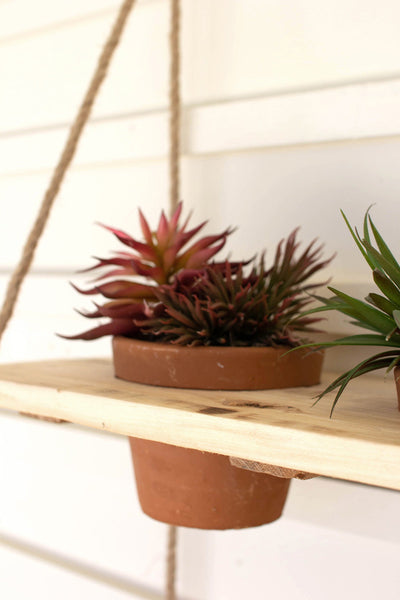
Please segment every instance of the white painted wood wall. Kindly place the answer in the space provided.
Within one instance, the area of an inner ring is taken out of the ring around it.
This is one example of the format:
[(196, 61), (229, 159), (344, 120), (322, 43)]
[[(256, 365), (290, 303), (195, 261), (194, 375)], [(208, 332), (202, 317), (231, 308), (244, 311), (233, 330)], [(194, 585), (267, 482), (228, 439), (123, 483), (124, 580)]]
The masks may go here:
[[(305, 241), (317, 236), (326, 242), (327, 253), (339, 251), (330, 271), (335, 283), (363, 293), (370, 278), (338, 214), (343, 207), (354, 224), (360, 224), (364, 211), (373, 202), (375, 220), (395, 249), (399, 252), (400, 142), (400, 4), (394, 0), (291, 0), (183, 0), (183, 196), (187, 210), (194, 209), (194, 219), (210, 218), (209, 232), (240, 224), (229, 245), (234, 257), (245, 257), (270, 246), (299, 224)], [(6, 600), (31, 598), (90, 599), (162, 598), (165, 528), (139, 513), (126, 440), (72, 426), (55, 426), (3, 412), (0, 416), (0, 596)], [(137, 233), (136, 210), (140, 204), (153, 221), (167, 201), (167, 153), (168, 0), (139, 0), (38, 251), (35, 264), (1, 348), (1, 361), (109, 354), (109, 341), (68, 343), (55, 337), (54, 332), (75, 332), (87, 326), (71, 309), (86, 305), (67, 285), (75, 270), (90, 264), (90, 255), (105, 255), (116, 246), (112, 238), (93, 224), (97, 220)], [(363, 598), (397, 600), (400, 583), (397, 558), (400, 546), (398, 493), (318, 478), (294, 483), (284, 518), (270, 526), (239, 532), (180, 531), (178, 587), (181, 597), (192, 600)], [(2, 291), (26, 235), (118, 4), (117, 0), (0, 0), (0, 283)], [(341, 331), (349, 327), (334, 319), (327, 329)]]

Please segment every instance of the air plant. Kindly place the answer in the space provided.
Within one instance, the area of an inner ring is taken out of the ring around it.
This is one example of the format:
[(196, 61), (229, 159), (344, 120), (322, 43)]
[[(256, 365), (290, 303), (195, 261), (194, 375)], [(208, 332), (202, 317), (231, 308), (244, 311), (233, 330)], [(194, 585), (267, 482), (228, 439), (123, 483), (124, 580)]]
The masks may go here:
[(331, 411), (332, 413), (340, 397), (351, 380), (370, 372), (384, 368), (389, 372), (396, 366), (400, 364), (400, 266), (371, 219), (368, 208), (364, 218), (363, 232), (361, 236), (356, 228), (352, 228), (345, 214), (341, 211), (346, 224), (357, 246), (372, 272), (372, 277), (376, 287), (364, 300), (357, 299), (333, 287), (327, 288), (334, 294), (331, 298), (316, 297), (323, 305), (311, 310), (308, 314), (336, 310), (351, 318), (351, 323), (367, 331), (367, 333), (351, 335), (318, 345), (319, 347), (352, 346), (383, 347), (387, 349), (374, 354), (356, 365), (338, 377), (317, 397), (317, 401), (330, 392), (337, 390)]
[(80, 313), (89, 318), (107, 317), (110, 321), (71, 338), (88, 340), (108, 335), (120, 335), (185, 345), (282, 346), (293, 347), (299, 345), (301, 332), (313, 331), (312, 326), (318, 319), (302, 315), (310, 300), (308, 292), (321, 284), (310, 283), (308, 279), (329, 262), (320, 260), (322, 248), (313, 242), (298, 255), (297, 229), (278, 245), (272, 265), (266, 270), (263, 257), (250, 267), (248, 262), (210, 262), (225, 244), (231, 229), (226, 229), (223, 233), (202, 238), (195, 243), (192, 238), (204, 227), (205, 223), (187, 231), (188, 220), (180, 227), (179, 222), (182, 208), (181, 204), (169, 221), (162, 212), (157, 230), (152, 232), (144, 216), (139, 212), (140, 222), (144, 241), (137, 241), (124, 232), (106, 227), (122, 242), (135, 252), (118, 252), (110, 259), (97, 259), (97, 264), (85, 272), (106, 268), (95, 286), (87, 290), (75, 289), (84, 294), (100, 294), (110, 300), (102, 305), (96, 303), (94, 312)]

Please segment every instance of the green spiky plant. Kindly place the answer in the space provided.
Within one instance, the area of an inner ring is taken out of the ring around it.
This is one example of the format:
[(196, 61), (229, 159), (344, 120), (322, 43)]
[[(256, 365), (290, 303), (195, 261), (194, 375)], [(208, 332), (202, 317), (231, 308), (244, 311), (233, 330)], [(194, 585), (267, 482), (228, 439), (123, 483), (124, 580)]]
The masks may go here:
[(247, 262), (209, 262), (223, 247), (232, 229), (193, 242), (192, 238), (204, 227), (205, 223), (187, 231), (187, 221), (181, 226), (179, 222), (182, 208), (181, 204), (170, 220), (162, 214), (156, 231), (152, 232), (143, 214), (138, 212), (144, 241), (137, 241), (124, 232), (106, 227), (122, 242), (135, 252), (119, 252), (111, 259), (97, 259), (97, 264), (86, 271), (107, 269), (97, 280), (97, 284), (86, 291), (73, 286), (82, 294), (100, 294), (109, 300), (104, 305), (96, 304), (94, 312), (80, 313), (89, 318), (109, 318), (108, 322), (70, 338), (89, 340), (108, 335), (117, 335), (185, 345), (276, 346), (294, 347), (300, 345), (302, 332), (314, 331), (311, 326), (320, 319), (302, 316), (310, 300), (308, 293), (320, 284), (310, 283), (309, 278), (330, 262), (321, 260), (322, 248), (314, 241), (302, 252), (298, 254), (297, 230), (279, 244), (271, 267), (266, 270), (263, 258), (246, 273)]
[(364, 218), (362, 236), (356, 228), (352, 228), (345, 214), (341, 212), (347, 226), (358, 248), (372, 272), (372, 277), (377, 289), (368, 294), (364, 300), (360, 300), (330, 286), (327, 288), (334, 294), (331, 298), (314, 297), (324, 305), (311, 310), (308, 314), (335, 310), (350, 318), (352, 324), (368, 331), (368, 333), (351, 335), (318, 345), (320, 347), (350, 346), (385, 347), (385, 351), (376, 353), (356, 365), (338, 377), (317, 397), (317, 401), (330, 392), (337, 390), (332, 406), (331, 415), (343, 392), (350, 381), (364, 374), (383, 368), (389, 372), (396, 366), (400, 364), (400, 266), (370, 217), (368, 208)]

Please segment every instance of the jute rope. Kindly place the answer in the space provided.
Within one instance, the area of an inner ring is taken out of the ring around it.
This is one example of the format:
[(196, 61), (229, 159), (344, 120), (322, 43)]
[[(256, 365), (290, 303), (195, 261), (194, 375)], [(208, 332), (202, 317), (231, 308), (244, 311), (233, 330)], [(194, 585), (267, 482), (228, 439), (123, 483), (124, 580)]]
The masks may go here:
[[(172, 214), (176, 208), (180, 199), (180, 130), (181, 108), (180, 85), (180, 37), (181, 11), (180, 0), (171, 0), (170, 11), (170, 74), (169, 107), (170, 120), (169, 127), (170, 136), (169, 155), (170, 190), (170, 214)], [(177, 535), (177, 527), (171, 525), (168, 527), (167, 540), (166, 588), (166, 600), (176, 600), (176, 557)]]
[(180, 199), (180, 128), (181, 110), (180, 87), (180, 23), (181, 19), (180, 8), (180, 0), (171, 0), (170, 59), (170, 90), (169, 94), (170, 114), (170, 151), (169, 156), (170, 178), (170, 212), (174, 211)]
[(277, 466), (244, 459), (234, 457), (230, 457), (230, 462), (232, 466), (252, 471), (272, 475), (276, 477), (288, 479), (294, 478), (302, 480), (305, 480), (317, 477), (317, 475), (293, 469), (281, 467)]
[(52, 176), (49, 186), (45, 194), (36, 219), (26, 241), (20, 260), (11, 276), (7, 289), (5, 299), (0, 314), (0, 341), (13, 314), (23, 281), (32, 263), (38, 243), (43, 232), (66, 172), (75, 154), (80, 137), (90, 115), (95, 100), (101, 85), (106, 75), (112, 57), (120, 38), (131, 10), (137, 0), (124, 0), (99, 59), (95, 71), (78, 112), (69, 132), (68, 138)]
[(177, 537), (178, 528), (173, 525), (168, 526), (167, 545), (167, 566), (166, 589), (166, 596), (167, 600), (175, 600), (176, 596), (175, 590), (176, 568), (176, 559)]

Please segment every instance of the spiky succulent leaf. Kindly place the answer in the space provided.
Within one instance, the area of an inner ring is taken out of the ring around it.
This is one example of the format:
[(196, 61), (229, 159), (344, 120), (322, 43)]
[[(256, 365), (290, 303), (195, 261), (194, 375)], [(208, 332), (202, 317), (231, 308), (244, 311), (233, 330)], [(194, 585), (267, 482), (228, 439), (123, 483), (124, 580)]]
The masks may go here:
[(383, 273), (380, 270), (376, 269), (373, 272), (373, 278), (375, 283), (380, 290), (396, 307), (400, 308), (400, 292), (396, 285)]
[(399, 330), (400, 332), (400, 311), (398, 310), (394, 310), (392, 314), (393, 314), (393, 318), (397, 327)]
[[(382, 256), (394, 266), (400, 273), (400, 266), (399, 264), (390, 250), (388, 246), (380, 234), (373, 222), (370, 216), (368, 214), (369, 223), (379, 250)], [(369, 243), (370, 245), (370, 240)]]
[(392, 317), (393, 312), (397, 307), (385, 297), (379, 294), (372, 292), (366, 297), (366, 301), (368, 302), (383, 312)]
[(389, 370), (393, 369), (400, 360), (399, 352), (397, 351), (389, 351), (373, 355), (373, 356), (357, 364), (357, 365), (340, 376), (335, 380), (321, 393), (317, 396), (316, 401), (317, 402), (327, 394), (337, 389), (338, 389), (331, 408), (331, 417), (340, 397), (349, 383), (354, 379), (360, 376), (376, 370), (383, 369)]
[(263, 343), (263, 335), (265, 312), (262, 305), (265, 299), (261, 291), (263, 274), (258, 276), (253, 272), (246, 278), (240, 266), (233, 275), (230, 264), (226, 262), (224, 271), (219, 266), (211, 265), (205, 268), (191, 279), (183, 282), (178, 279), (173, 286), (163, 286), (157, 292), (158, 299), (164, 308), (164, 315), (143, 324), (148, 331), (157, 335), (160, 340), (188, 345), (255, 345)]
[(89, 330), (73, 336), (69, 336), (57, 334), (60, 337), (70, 340), (80, 340), (91, 341), (105, 336), (112, 335), (112, 336), (119, 335), (130, 337), (134, 337), (140, 332), (138, 328), (131, 319), (113, 319), (109, 322), (98, 326)]
[(368, 254), (363, 245), (362, 240), (358, 234), (357, 230), (352, 228), (344, 212), (341, 210), (341, 214), (352, 237), (361, 253), (372, 270), (375, 268), (375, 264)]
[[(140, 275), (149, 279), (159, 285), (169, 283), (177, 272), (184, 268), (200, 268), (215, 256), (224, 246), (227, 238), (232, 231), (228, 229), (220, 234), (207, 236), (193, 243), (189, 248), (185, 248), (190, 241), (203, 229), (207, 222), (202, 223), (191, 230), (187, 230), (188, 218), (183, 225), (180, 225), (180, 218), (182, 210), (181, 202), (170, 219), (169, 221), (162, 211), (156, 231), (152, 231), (143, 213), (139, 210), (139, 219), (144, 241), (138, 241), (123, 231), (107, 226), (102, 226), (115, 235), (120, 242), (134, 250), (137, 254), (129, 253), (109, 259), (98, 259), (99, 263), (90, 269), (94, 270), (109, 265), (118, 265), (126, 269), (126, 275)], [(101, 275), (101, 279), (109, 278), (112, 273), (106, 272)]]

